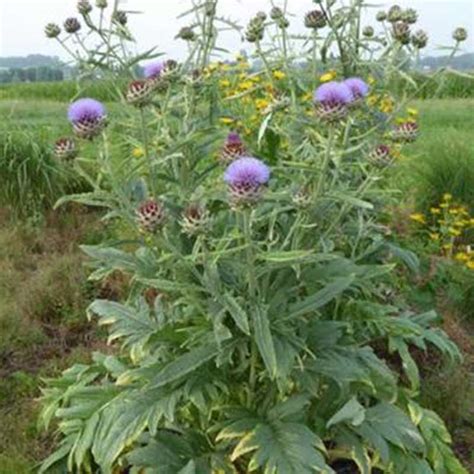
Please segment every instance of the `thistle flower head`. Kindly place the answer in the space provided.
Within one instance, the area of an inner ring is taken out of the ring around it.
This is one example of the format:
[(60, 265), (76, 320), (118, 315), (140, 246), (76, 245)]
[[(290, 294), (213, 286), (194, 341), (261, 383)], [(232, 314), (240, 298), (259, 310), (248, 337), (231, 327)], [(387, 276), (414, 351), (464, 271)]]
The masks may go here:
[(231, 198), (234, 205), (247, 204), (254, 203), (260, 199), (264, 185), (269, 181), (270, 175), (270, 168), (260, 160), (253, 157), (242, 157), (230, 164), (224, 174), (224, 181), (228, 184)]
[(229, 165), (224, 175), (224, 179), (226, 183), (232, 186), (248, 185), (253, 186), (260, 186), (266, 184), (270, 177), (270, 168), (260, 160), (253, 157), (242, 157)]
[(246, 155), (246, 149), (239, 134), (236, 132), (229, 133), (223, 146), (220, 153), (219, 158), (221, 162), (227, 164), (233, 162), (233, 161)]
[(369, 87), (366, 82), (361, 79), (362, 78), (354, 77), (348, 79), (343, 82), (350, 90), (354, 99), (360, 99), (366, 97), (369, 91)]
[(88, 98), (84, 98), (76, 101), (70, 105), (68, 112), (68, 118), (71, 123), (73, 123), (85, 120), (99, 120), (104, 118), (106, 114), (106, 110), (103, 104), (98, 101), (94, 99)]
[(316, 91), (314, 96), (315, 102), (326, 103), (335, 103), (343, 105), (347, 105), (353, 100), (353, 96), (351, 91), (346, 84), (335, 81), (330, 81), (319, 86)]
[(314, 100), (317, 114), (321, 119), (329, 121), (336, 121), (344, 117), (347, 113), (347, 106), (355, 99), (350, 89), (346, 84), (334, 81), (331, 81), (323, 84), (316, 89), (314, 96)]
[(72, 124), (75, 132), (78, 137), (88, 139), (92, 139), (100, 133), (105, 125), (106, 114), (106, 110), (103, 104), (93, 99), (87, 98), (80, 99), (70, 105), (68, 112), (68, 119)]
[(165, 67), (165, 63), (160, 61), (158, 61), (151, 63), (147, 64), (144, 68), (144, 74), (145, 78), (150, 79), (155, 79), (160, 77)]

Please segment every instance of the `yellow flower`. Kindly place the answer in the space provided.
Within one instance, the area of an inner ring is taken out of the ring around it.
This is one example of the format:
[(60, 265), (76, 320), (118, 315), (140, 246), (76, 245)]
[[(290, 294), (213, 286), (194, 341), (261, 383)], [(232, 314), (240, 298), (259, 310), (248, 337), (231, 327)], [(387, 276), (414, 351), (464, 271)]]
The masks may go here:
[(440, 204), (439, 207), (445, 209), (449, 207), (449, 204), (445, 202), (444, 202)]
[(469, 269), (474, 270), (474, 260), (471, 260), (466, 263), (466, 267)]
[(419, 111), (415, 108), (407, 108), (407, 113), (412, 117), (417, 117), (419, 115)]
[(369, 106), (373, 106), (378, 102), (379, 98), (379, 96), (375, 94), (371, 94), (370, 96), (369, 94), (367, 101)]
[(419, 223), (424, 224), (426, 223), (426, 220), (424, 215), (420, 213), (414, 213), (410, 215), (410, 219), (414, 221)]
[(436, 215), (441, 214), (441, 210), (440, 209), (435, 207), (431, 207), (430, 210), (431, 213)]
[(239, 89), (246, 91), (253, 88), (253, 82), (249, 80), (248, 80), (241, 82), (239, 85)]
[(453, 245), (449, 243), (448, 244), (444, 244), (443, 247), (443, 249), (448, 250), (452, 249), (453, 247)]
[(468, 260), (469, 260), (469, 255), (463, 252), (459, 252), (455, 255), (455, 259), (458, 261), (464, 262)]
[(143, 148), (141, 147), (135, 147), (132, 152), (133, 157), (138, 159), (144, 156), (145, 152)]
[(255, 104), (256, 108), (260, 111), (264, 110), (265, 109), (269, 106), (270, 102), (266, 99), (256, 99)]
[(445, 193), (443, 196), (443, 200), (446, 201), (451, 201), (453, 198), (452, 194), (448, 193)]
[(380, 111), (387, 114), (393, 112), (394, 108), (394, 101), (391, 97), (387, 96), (385, 96), (382, 100), (380, 104)]
[(234, 123), (235, 120), (233, 118), (227, 117), (222, 117), (221, 119), (220, 117), (220, 122), (225, 125), (229, 125)]
[(454, 215), (458, 215), (460, 211), (458, 208), (454, 208), (449, 210), (449, 214)]
[(472, 218), (469, 220), (469, 224), (470, 226), (474, 226), (474, 218)]
[(374, 77), (371, 75), (369, 75), (367, 81), (368, 84), (370, 85), (374, 85), (376, 81)]
[(462, 232), (460, 230), (453, 227), (450, 227), (448, 230), (449, 234), (455, 237), (456, 237), (460, 236)]
[(219, 84), (220, 86), (225, 88), (230, 87), (231, 83), (228, 79), (224, 79), (220, 80)]
[(429, 236), (430, 234), (430, 239), (434, 241), (438, 241), (440, 238), (440, 234), (438, 233), (430, 233)]
[(306, 93), (306, 94), (301, 97), (303, 98), (301, 98), (303, 102), (307, 102), (312, 100), (313, 98), (313, 94), (310, 92)]
[(273, 77), (277, 80), (285, 79), (286, 75), (283, 71), (277, 70), (273, 72)]
[(328, 82), (329, 82), (335, 79), (337, 75), (336, 71), (332, 70), (331, 70), (320, 76), (319, 80), (323, 83)]

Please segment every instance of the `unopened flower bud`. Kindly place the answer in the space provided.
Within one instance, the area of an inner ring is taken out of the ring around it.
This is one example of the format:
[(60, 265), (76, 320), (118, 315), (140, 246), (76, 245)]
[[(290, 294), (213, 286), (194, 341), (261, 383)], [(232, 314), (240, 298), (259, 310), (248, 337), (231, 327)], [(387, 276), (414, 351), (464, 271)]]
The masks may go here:
[[(262, 40), (264, 36), (265, 28), (265, 23), (266, 15), (260, 13), (250, 20), (245, 35), (247, 42), (254, 43)], [(265, 15), (265, 17), (262, 16)]]
[(92, 10), (92, 6), (88, 0), (79, 0), (77, 7), (78, 12), (82, 15), (88, 15)]
[(303, 187), (299, 189), (292, 195), (292, 201), (295, 206), (302, 209), (306, 208), (310, 205), (312, 201), (312, 197), (310, 193), (307, 188)]
[(406, 45), (410, 43), (410, 28), (408, 24), (404, 22), (398, 22), (393, 24), (393, 28), (392, 33), (393, 37), (402, 44)]
[(326, 16), (322, 11), (318, 10), (314, 10), (309, 12), (305, 15), (305, 20), (304, 20), (306, 28), (315, 29), (324, 28), (327, 24), (327, 20)]
[(419, 30), (413, 34), (411, 40), (412, 43), (414, 47), (418, 49), (422, 49), (425, 48), (428, 42), (428, 36), (426, 32), (422, 30)]
[(149, 104), (151, 99), (152, 94), (154, 89), (154, 85), (152, 81), (144, 79), (146, 80), (136, 80), (131, 82), (128, 87), (126, 94), (126, 99), (128, 103), (137, 107), (143, 107)]
[(209, 225), (210, 221), (210, 215), (208, 210), (204, 207), (197, 204), (192, 204), (184, 211), (182, 220), (181, 225), (183, 232), (190, 236), (192, 236), (204, 233), (208, 230)]
[(142, 232), (155, 233), (163, 223), (165, 218), (165, 209), (161, 203), (154, 199), (149, 199), (140, 205), (136, 212), (137, 220), (139, 227)]
[(401, 20), (409, 24), (414, 24), (416, 23), (418, 19), (418, 15), (417, 11), (411, 8), (409, 8), (402, 12)]
[(68, 18), (64, 23), (64, 28), (66, 32), (72, 34), (76, 33), (81, 29), (81, 25), (79, 21), (75, 18), (71, 17), (73, 18)]
[(468, 34), (466, 29), (462, 27), (459, 27), (455, 29), (453, 33), (453, 39), (458, 42), (463, 42), (467, 40)]
[(377, 21), (382, 22), (386, 20), (387, 18), (387, 13), (384, 11), (379, 11), (376, 15), (376, 19)]
[(128, 22), (128, 17), (126, 12), (121, 10), (117, 10), (113, 15), (113, 21), (116, 23), (121, 26), (126, 26)]
[(368, 160), (374, 165), (378, 167), (383, 168), (388, 166), (392, 164), (393, 160), (390, 148), (386, 145), (381, 144), (371, 151), (371, 152), (368, 156)]
[(366, 26), (363, 30), (363, 36), (365, 36), (367, 38), (371, 38), (373, 37), (375, 32), (374, 33), (374, 28), (370, 26)]
[(410, 120), (400, 124), (396, 126), (391, 135), (392, 139), (396, 142), (401, 142), (410, 143), (416, 140), (418, 133), (419, 129), (418, 124), (414, 121)]
[(60, 27), (56, 24), (52, 23), (50, 23), (46, 25), (45, 29), (45, 33), (48, 38), (56, 38), (60, 35), (61, 31)]
[(235, 132), (231, 132), (227, 137), (223, 147), (222, 148), (219, 155), (219, 159), (223, 164), (228, 164), (246, 155), (246, 148), (239, 134)]
[(204, 7), (205, 15), (209, 17), (215, 15), (216, 11), (216, 3), (218, 3), (214, 0), (208, 0), (205, 5)]
[(71, 138), (65, 137), (57, 140), (54, 147), (54, 153), (56, 157), (62, 160), (70, 160), (74, 159), (77, 155), (77, 151), (75, 141)]
[(107, 8), (108, 4), (107, 0), (96, 0), (96, 7), (100, 9), (104, 9)]
[(176, 37), (185, 41), (189, 41), (190, 42), (195, 41), (196, 37), (196, 35), (191, 27), (185, 27), (181, 28)]
[(401, 21), (402, 17), (403, 11), (401, 7), (397, 5), (393, 5), (389, 10), (387, 16), (388, 21), (392, 23), (397, 23), (395, 22)]

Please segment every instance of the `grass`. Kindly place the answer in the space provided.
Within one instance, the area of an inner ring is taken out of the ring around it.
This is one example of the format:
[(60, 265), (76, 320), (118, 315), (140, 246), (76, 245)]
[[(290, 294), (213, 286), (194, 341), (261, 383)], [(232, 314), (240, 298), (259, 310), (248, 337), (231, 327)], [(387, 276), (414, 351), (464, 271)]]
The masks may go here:
[(20, 474), (28, 472), (38, 460), (46, 456), (53, 444), (50, 435), (40, 432), (37, 427), (38, 407), (35, 399), (39, 394), (40, 378), (54, 375), (74, 362), (87, 360), (93, 347), (98, 346), (96, 328), (85, 319), (85, 309), (99, 290), (87, 282), (87, 272), (83, 266), (83, 258), (77, 243), (97, 243), (103, 239), (104, 231), (98, 223), (98, 215), (71, 207), (61, 212), (48, 215), (43, 225), (39, 227), (13, 221), (4, 213), (0, 217), (0, 380), (0, 474)]
[(414, 105), (420, 109), (420, 136), (416, 143), (408, 148), (406, 153), (409, 158), (400, 164), (394, 175), (394, 181), (397, 187), (401, 189), (404, 195), (411, 196), (418, 210), (425, 212), (439, 203), (444, 193), (451, 193), (455, 200), (471, 207), (474, 212), (474, 99), (454, 100), (443, 100), (420, 101)]
[(61, 82), (30, 83), (0, 84), (0, 100), (34, 100), (57, 101), (71, 101), (81, 97), (94, 97), (98, 100), (106, 102), (117, 100), (117, 94), (112, 84), (106, 81), (90, 81), (78, 83), (74, 81), (63, 81)]

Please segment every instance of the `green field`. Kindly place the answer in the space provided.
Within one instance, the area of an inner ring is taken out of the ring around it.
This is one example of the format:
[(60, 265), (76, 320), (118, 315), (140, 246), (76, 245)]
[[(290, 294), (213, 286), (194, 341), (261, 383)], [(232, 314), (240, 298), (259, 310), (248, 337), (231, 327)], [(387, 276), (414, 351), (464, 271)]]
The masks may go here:
[[(53, 447), (53, 436), (40, 434), (35, 426), (38, 408), (33, 399), (39, 395), (40, 378), (56, 374), (73, 360), (83, 360), (87, 351), (99, 343), (94, 331), (85, 321), (84, 309), (99, 289), (88, 286), (78, 244), (93, 241), (105, 231), (97, 224), (97, 215), (76, 211), (48, 215), (45, 221), (37, 225), (12, 221), (5, 211), (1, 217), (0, 248), (0, 354), (2, 383), (0, 389), (0, 424), (3, 428), (0, 437), (0, 474), (24, 474)], [(473, 205), (474, 198), (474, 99), (440, 99), (415, 102), (420, 111), (421, 134), (418, 141), (407, 150), (405, 159), (391, 173), (393, 183), (403, 191), (399, 202), (410, 207), (428, 206), (444, 192), (451, 192), (464, 203)], [(467, 426), (474, 421), (465, 410), (474, 400), (469, 373), (474, 366), (474, 349), (470, 343), (462, 343), (467, 352), (466, 368), (455, 371), (440, 382), (437, 373), (427, 375), (425, 397), (447, 420), (457, 437), (457, 450), (466, 462), (474, 455), (474, 431)], [(67, 103), (47, 99), (41, 101), (9, 98), (0, 101), (0, 132), (6, 133), (12, 130), (27, 130), (47, 143), (70, 131), (66, 119)], [(460, 343), (472, 337), (449, 311), (447, 331)], [(108, 105), (111, 115), (120, 114), (119, 105)], [(446, 301), (439, 304), (443, 311)], [(460, 316), (468, 319), (468, 313)]]

